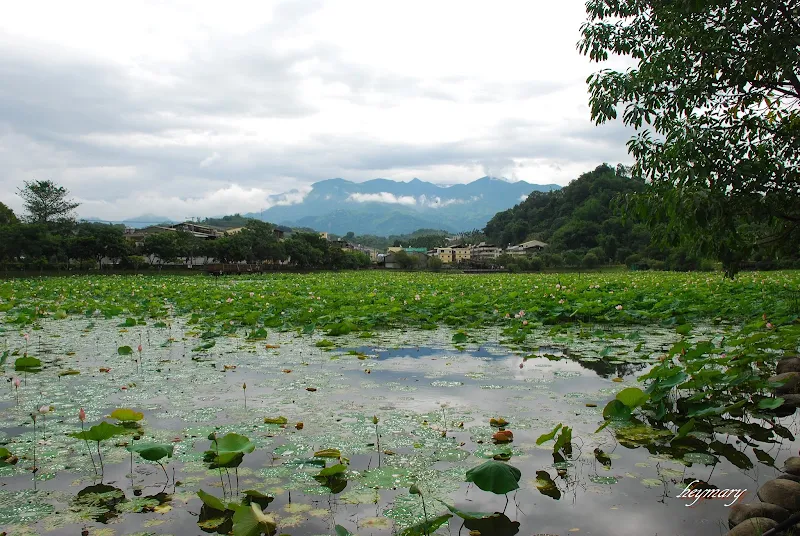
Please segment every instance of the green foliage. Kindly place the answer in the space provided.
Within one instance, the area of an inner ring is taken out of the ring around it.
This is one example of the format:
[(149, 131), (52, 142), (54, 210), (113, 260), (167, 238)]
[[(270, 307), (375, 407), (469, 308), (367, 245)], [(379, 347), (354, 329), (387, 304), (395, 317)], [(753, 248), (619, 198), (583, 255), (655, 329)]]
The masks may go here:
[(174, 450), (174, 445), (169, 445), (152, 443), (134, 442), (134, 443), (125, 448), (130, 452), (138, 453), (144, 460), (157, 462), (166, 457), (172, 457)]
[(133, 350), (130, 346), (124, 345), (126, 346), (120, 346), (117, 351), (119, 356), (120, 355), (131, 355), (133, 354)]
[(110, 413), (110, 417), (119, 421), (134, 422), (143, 419), (144, 415), (143, 413), (127, 408), (117, 408)]
[(540, 445), (546, 442), (554, 439), (556, 435), (563, 425), (560, 422), (551, 432), (541, 435), (536, 441), (536, 445)]
[(233, 516), (233, 536), (249, 536), (272, 535), (276, 532), (277, 524), (272, 516), (264, 514), (260, 507), (254, 503), (248, 506), (244, 506), (237, 507)]
[(210, 468), (215, 468), (224, 467), (231, 468), (238, 467), (241, 463), (245, 454), (253, 452), (256, 446), (246, 437), (242, 435), (234, 433), (229, 433), (221, 437), (217, 437), (211, 441), (210, 449), (204, 452), (204, 461), (210, 464)]
[(474, 482), (476, 486), (482, 490), (497, 494), (504, 494), (519, 488), (518, 483), (521, 477), (521, 472), (516, 468), (506, 463), (490, 460), (467, 471), (466, 476), (466, 482)]
[(29, 222), (46, 223), (73, 219), (72, 211), (80, 205), (67, 197), (70, 195), (67, 189), (49, 180), (40, 180), (36, 181), (25, 181), (23, 188), (18, 188), (17, 193), (22, 198)]
[[(581, 52), (600, 63), (615, 55), (631, 57), (637, 65), (622, 72), (606, 68), (588, 78), (592, 119), (599, 123), (617, 119), (618, 109), (623, 109), (622, 122), (638, 130), (627, 146), (636, 163), (634, 174), (651, 180), (652, 188), (631, 207), (654, 230), (664, 244), (684, 243), (696, 252), (714, 255), (732, 276), (759, 245), (773, 251), (783, 250), (796, 257), (800, 226), (800, 144), (800, 117), (795, 103), (800, 97), (800, 57), (796, 52), (798, 27), (796, 11), (781, 0), (747, 0), (735, 3), (604, 0), (587, 3), (588, 20), (582, 27)], [(775, 50), (791, 50), (789, 54), (775, 54)]]
[(100, 424), (93, 426), (87, 430), (80, 432), (67, 434), (70, 436), (77, 439), (98, 442), (106, 440), (117, 435), (121, 435), (125, 433), (125, 428), (121, 426), (112, 425), (104, 421), (103, 420)]

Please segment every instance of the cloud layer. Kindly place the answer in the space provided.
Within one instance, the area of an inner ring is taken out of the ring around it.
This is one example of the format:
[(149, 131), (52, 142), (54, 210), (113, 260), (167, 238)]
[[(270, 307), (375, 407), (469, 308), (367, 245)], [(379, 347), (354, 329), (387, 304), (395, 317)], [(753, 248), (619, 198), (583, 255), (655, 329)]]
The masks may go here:
[[(574, 50), (584, 16), (581, 2), (541, 6), (518, 0), (487, 8), (485, 3), (444, 0), (433, 4), (415, 0), (399, 4), (294, 0), (283, 2), (158, 2), (154, 0), (129, 5), (101, 2), (64, 3), (31, 1), (9, 4), (0, 22), (0, 199), (19, 211), (20, 199), (13, 194), (23, 181), (50, 178), (66, 186), (82, 204), (79, 215), (117, 219), (147, 212), (176, 218), (262, 210), (282, 201), (273, 196), (294, 190), (283, 202), (295, 199), (314, 182), (336, 176), (358, 181), (379, 177), (406, 180), (416, 177), (440, 184), (466, 183), (486, 174), (533, 182), (562, 184), (602, 162), (628, 161), (624, 143), (631, 134), (618, 124), (595, 128), (589, 119), (584, 78), (596, 68)], [(403, 198), (382, 202), (411, 203)]]

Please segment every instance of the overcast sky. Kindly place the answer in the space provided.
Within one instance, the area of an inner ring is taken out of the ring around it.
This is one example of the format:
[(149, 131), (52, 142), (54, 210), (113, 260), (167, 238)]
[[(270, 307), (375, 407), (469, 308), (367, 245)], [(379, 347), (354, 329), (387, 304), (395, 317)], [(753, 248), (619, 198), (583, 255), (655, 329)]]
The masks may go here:
[(24, 180), (51, 179), (67, 187), (82, 204), (79, 215), (115, 219), (151, 213), (178, 219), (266, 209), (268, 195), (296, 189), (302, 194), (313, 182), (336, 177), (359, 181), (380, 177), (406, 181), (415, 177), (440, 184), (469, 182), (487, 174), (538, 183), (565, 183), (601, 163), (630, 162), (624, 143), (631, 135), (619, 123), (595, 128), (589, 116), (586, 76), (600, 68), (575, 50), (585, 13), (583, 0), (423, 1), (290, 0), (285, 2), (191, 1), (27, 1), (5, 3), (0, 20), (0, 200), (19, 212), (21, 204), (15, 193)]

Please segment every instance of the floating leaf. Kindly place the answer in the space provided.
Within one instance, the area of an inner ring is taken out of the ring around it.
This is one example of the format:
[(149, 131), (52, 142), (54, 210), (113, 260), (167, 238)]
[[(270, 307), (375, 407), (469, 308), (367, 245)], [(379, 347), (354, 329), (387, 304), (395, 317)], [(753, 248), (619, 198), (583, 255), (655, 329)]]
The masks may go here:
[(279, 417), (265, 417), (264, 419), (264, 423), (269, 424), (276, 424), (281, 425), (289, 423), (287, 418), (282, 416), (277, 416)]
[(144, 414), (129, 408), (117, 408), (110, 414), (110, 418), (116, 419), (116, 420), (129, 422), (138, 421), (144, 418)]
[(452, 337), (452, 342), (456, 344), (462, 344), (467, 342), (468, 341), (468, 337), (466, 333), (462, 332), (456, 332)]
[(467, 520), (487, 519), (493, 517), (497, 517), (503, 514), (499, 513), (500, 512), (493, 513), (473, 512), (461, 510), (457, 508), (442, 501), (439, 501), (446, 507), (454, 514), (462, 519)]
[(422, 536), (429, 535), (436, 531), (441, 526), (448, 522), (449, 519), (453, 517), (452, 514), (444, 514), (422, 523), (412, 526), (400, 532), (400, 536)]
[(629, 420), (632, 414), (631, 412), (631, 408), (619, 400), (615, 399), (609, 402), (605, 407), (603, 411), (603, 418), (609, 420), (617, 420), (622, 421)]
[(131, 355), (133, 354), (133, 350), (131, 347), (126, 345), (127, 346), (121, 346), (117, 349), (118, 355)]
[(317, 451), (314, 454), (315, 457), (326, 458), (341, 458), (341, 453), (339, 449), (331, 448), (327, 448), (329, 449), (325, 449)]

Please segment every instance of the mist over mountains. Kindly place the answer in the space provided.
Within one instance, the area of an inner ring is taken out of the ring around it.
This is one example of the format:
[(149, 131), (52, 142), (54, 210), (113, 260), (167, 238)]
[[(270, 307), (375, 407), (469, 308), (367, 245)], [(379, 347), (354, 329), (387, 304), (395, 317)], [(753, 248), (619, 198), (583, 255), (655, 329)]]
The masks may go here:
[(260, 213), (250, 213), (245, 216), (294, 227), (308, 227), (337, 234), (350, 232), (383, 236), (408, 233), (421, 228), (435, 228), (456, 232), (482, 228), (496, 213), (512, 207), (524, 200), (532, 191), (549, 191), (559, 189), (555, 184), (533, 184), (522, 181), (512, 182), (494, 177), (484, 177), (470, 183), (442, 186), (415, 179), (407, 182), (379, 179), (358, 183), (336, 178), (315, 183), (306, 195), (296, 191), (281, 194), (270, 200), (276, 204)]
[[(315, 182), (308, 191), (293, 190), (270, 196), (265, 203), (269, 208), (262, 211), (243, 214), (244, 216), (291, 227), (303, 227), (342, 235), (350, 232), (383, 236), (406, 234), (422, 228), (431, 228), (457, 232), (483, 228), (495, 214), (513, 207), (525, 200), (530, 193), (537, 191), (545, 192), (560, 189), (556, 184), (533, 184), (522, 181), (515, 182), (493, 177), (484, 177), (470, 183), (442, 186), (416, 179), (406, 182), (383, 179), (376, 179), (358, 183), (338, 178)], [(146, 214), (140, 216), (110, 223), (122, 223), (129, 227), (139, 228), (162, 223), (175, 223), (173, 218), (160, 215)], [(88, 218), (84, 221), (104, 221), (97, 218)]]

